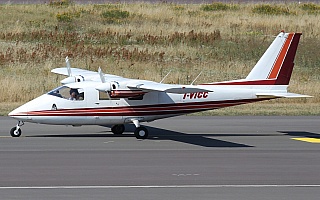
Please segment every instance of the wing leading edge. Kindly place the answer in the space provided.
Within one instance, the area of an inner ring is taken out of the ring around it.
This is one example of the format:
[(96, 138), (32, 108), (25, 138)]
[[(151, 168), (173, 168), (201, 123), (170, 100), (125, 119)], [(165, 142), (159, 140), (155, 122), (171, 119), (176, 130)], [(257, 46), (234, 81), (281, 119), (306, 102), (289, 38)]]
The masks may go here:
[[(85, 76), (91, 76), (98, 75), (98, 72), (91, 71), (77, 68), (71, 68), (72, 74), (74, 76), (80, 75)], [(69, 68), (63, 67), (59, 68), (55, 68), (50, 71), (56, 74), (62, 75), (69, 76), (68, 69)]]

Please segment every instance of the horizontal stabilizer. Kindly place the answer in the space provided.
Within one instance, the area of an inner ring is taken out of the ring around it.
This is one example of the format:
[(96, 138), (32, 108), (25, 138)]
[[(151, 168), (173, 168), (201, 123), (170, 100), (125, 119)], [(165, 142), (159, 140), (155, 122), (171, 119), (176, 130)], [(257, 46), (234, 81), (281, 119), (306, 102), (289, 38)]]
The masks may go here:
[(182, 94), (186, 93), (205, 92), (213, 92), (210, 90), (203, 89), (189, 85), (181, 85), (181, 86), (170, 84), (165, 84), (153, 82), (145, 82), (143, 83), (131, 83), (127, 84), (127, 87), (131, 89), (140, 89), (146, 91), (158, 91), (170, 93)]
[(308, 98), (313, 96), (299, 94), (293, 93), (258, 93), (255, 95), (259, 98)]

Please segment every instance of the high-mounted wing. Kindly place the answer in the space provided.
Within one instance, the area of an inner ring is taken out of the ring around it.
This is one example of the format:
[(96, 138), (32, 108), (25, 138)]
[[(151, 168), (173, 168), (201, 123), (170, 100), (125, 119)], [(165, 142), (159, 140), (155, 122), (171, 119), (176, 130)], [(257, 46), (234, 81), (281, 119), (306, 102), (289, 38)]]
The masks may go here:
[[(51, 72), (62, 75), (69, 76), (61, 81), (61, 83), (64, 84), (75, 82), (81, 82), (87, 80), (96, 81), (100, 81), (103, 83), (95, 88), (100, 91), (105, 91), (105, 92), (113, 90), (139, 90), (145, 92), (156, 91), (160, 91), (170, 93), (182, 94), (186, 93), (205, 92), (213, 92), (210, 90), (204, 89), (191, 85), (182, 85), (166, 84), (150, 81), (145, 80), (141, 80), (127, 79), (119, 76), (107, 74), (103, 74), (100, 68), (99, 68), (98, 72), (91, 71), (77, 68), (71, 68), (71, 66), (68, 57), (66, 57), (66, 67), (52, 69)], [(108, 82), (107, 80), (112, 80)]]
[[(86, 70), (77, 68), (70, 68), (72, 73), (72, 76), (78, 76), (76, 75), (87, 76), (91, 76), (98, 75), (98, 73), (93, 71)], [(56, 68), (52, 70), (51, 71), (51, 72), (61, 75), (69, 76), (68, 69), (69, 68), (63, 67), (59, 68)]]
[(62, 84), (66, 84), (76, 82), (81, 82), (87, 80), (93, 81), (97, 81), (102, 80), (100, 81), (105, 82), (106, 79), (113, 78), (122, 78), (122, 77), (114, 75), (108, 74), (103, 74), (100, 68), (99, 68), (98, 72), (91, 71), (77, 68), (71, 68), (70, 62), (67, 56), (65, 59), (66, 63), (66, 67), (56, 68), (50, 71), (57, 74), (62, 75), (69, 76), (61, 81)]
[(84, 76), (82, 77), (88, 76), (92, 76), (97, 75), (97, 72), (75, 68), (71, 68), (71, 65), (68, 56), (65, 58), (66, 66), (67, 67), (57, 68), (56, 68), (50, 71), (57, 74), (68, 76), (70, 77), (77, 76)]

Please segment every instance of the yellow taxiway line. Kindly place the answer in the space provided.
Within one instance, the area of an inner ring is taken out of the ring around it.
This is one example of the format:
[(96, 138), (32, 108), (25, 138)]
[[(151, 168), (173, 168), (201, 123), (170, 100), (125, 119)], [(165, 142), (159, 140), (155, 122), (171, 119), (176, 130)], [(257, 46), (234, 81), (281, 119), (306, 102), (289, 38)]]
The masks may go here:
[(291, 138), (291, 139), (305, 142), (314, 143), (320, 143), (320, 138)]

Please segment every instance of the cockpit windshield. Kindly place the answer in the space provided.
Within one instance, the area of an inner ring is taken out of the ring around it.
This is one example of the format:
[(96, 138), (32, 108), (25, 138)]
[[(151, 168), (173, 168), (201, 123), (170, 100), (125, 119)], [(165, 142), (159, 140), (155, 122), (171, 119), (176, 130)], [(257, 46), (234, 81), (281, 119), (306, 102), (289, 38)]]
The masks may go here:
[(81, 88), (72, 88), (65, 86), (61, 86), (47, 93), (50, 95), (51, 95), (62, 98), (70, 100), (84, 100), (84, 90)]

